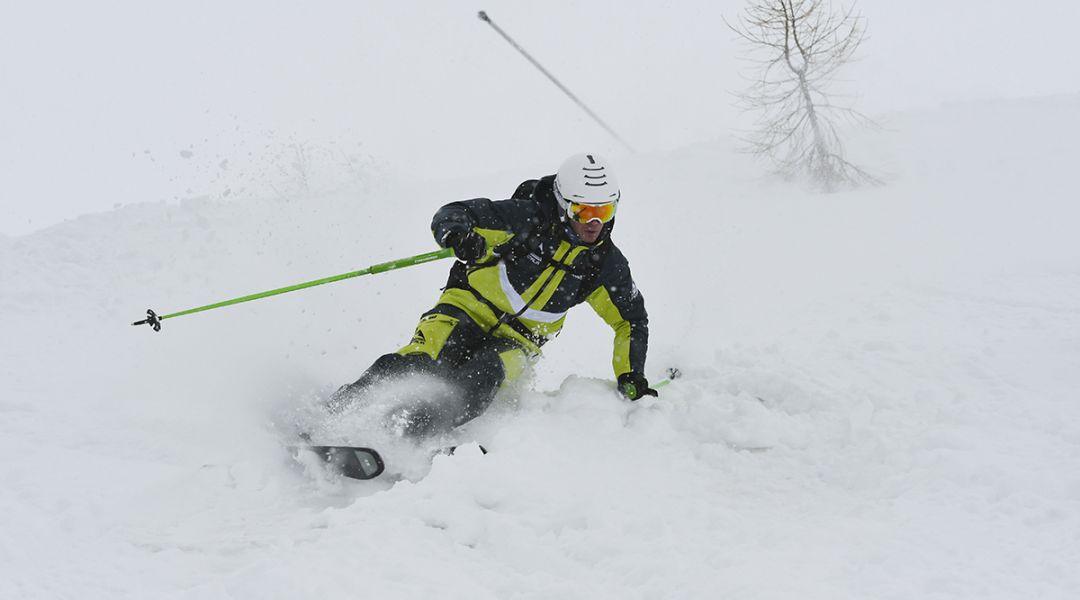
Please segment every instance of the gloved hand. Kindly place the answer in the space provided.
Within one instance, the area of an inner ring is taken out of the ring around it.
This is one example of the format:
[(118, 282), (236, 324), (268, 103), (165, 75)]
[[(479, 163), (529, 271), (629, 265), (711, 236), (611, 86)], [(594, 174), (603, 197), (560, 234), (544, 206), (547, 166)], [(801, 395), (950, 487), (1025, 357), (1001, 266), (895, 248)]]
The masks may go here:
[(456, 257), (461, 260), (467, 262), (475, 262), (485, 255), (487, 245), (485, 240), (481, 235), (470, 229), (465, 231), (452, 231), (445, 236), (444, 241), (445, 246), (453, 249)]
[(646, 395), (655, 397), (659, 397), (657, 390), (650, 388), (647, 380), (642, 374), (634, 372), (627, 372), (619, 376), (617, 382), (618, 389), (621, 394), (629, 400), (634, 401)]

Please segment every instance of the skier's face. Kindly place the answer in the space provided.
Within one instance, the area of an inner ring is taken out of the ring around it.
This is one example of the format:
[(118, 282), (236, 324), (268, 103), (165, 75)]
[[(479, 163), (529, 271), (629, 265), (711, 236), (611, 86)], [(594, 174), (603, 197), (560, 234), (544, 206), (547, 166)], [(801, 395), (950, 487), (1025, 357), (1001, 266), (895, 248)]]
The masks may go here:
[(577, 237), (587, 244), (595, 243), (598, 239), (603, 229), (604, 224), (598, 220), (595, 219), (586, 223), (581, 223), (574, 220), (570, 220), (570, 225)]

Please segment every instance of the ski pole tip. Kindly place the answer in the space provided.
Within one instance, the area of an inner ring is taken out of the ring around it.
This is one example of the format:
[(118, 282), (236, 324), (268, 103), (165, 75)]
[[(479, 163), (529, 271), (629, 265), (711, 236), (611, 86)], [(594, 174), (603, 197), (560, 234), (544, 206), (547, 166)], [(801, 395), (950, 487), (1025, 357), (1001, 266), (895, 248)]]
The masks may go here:
[(477, 15), (480, 20), (487, 22), (491, 22), (487, 14), (484, 10), (480, 10)]

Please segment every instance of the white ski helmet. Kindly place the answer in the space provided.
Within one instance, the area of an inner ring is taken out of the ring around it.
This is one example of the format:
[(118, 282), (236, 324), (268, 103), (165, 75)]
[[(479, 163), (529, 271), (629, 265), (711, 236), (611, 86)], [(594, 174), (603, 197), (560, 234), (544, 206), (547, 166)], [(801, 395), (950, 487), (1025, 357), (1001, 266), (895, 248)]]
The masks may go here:
[(571, 204), (598, 206), (618, 203), (620, 196), (619, 186), (613, 170), (607, 160), (596, 154), (578, 154), (567, 159), (558, 170), (554, 182), (554, 194), (563, 213), (568, 217), (572, 217), (570, 212)]

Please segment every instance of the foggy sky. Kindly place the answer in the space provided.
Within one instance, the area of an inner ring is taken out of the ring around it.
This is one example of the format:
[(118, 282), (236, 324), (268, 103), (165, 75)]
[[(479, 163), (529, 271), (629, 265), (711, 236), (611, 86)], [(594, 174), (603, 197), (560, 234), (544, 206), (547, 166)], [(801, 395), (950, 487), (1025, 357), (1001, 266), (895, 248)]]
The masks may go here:
[[(202, 2), (163, 5), (132, 2), (7, 2), (0, 23), (0, 234), (21, 235), (78, 215), (126, 204), (206, 195), (219, 198), (265, 193), (287, 169), (291, 145), (365, 160), (365, 170), (424, 180), (509, 170), (551, 172), (566, 154), (587, 148), (619, 156), (626, 152), (475, 16), (481, 8), (642, 152), (661, 151), (720, 138), (747, 124), (730, 93), (744, 87), (748, 65), (738, 58), (743, 50), (721, 19), (733, 20), (745, 3), (732, 0), (673, 2), (488, 1), (478, 6), (428, 0), (414, 3), (323, 1), (302, 3)], [(948, 102), (1080, 92), (1080, 70), (1074, 67), (1071, 25), (1080, 13), (1074, 2), (872, 1), (859, 3), (870, 33), (857, 62), (841, 73), (844, 85), (859, 93), (854, 106), (873, 116)]]

